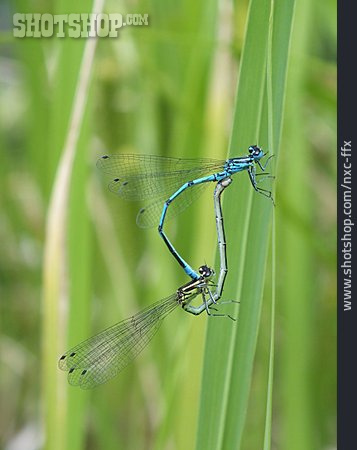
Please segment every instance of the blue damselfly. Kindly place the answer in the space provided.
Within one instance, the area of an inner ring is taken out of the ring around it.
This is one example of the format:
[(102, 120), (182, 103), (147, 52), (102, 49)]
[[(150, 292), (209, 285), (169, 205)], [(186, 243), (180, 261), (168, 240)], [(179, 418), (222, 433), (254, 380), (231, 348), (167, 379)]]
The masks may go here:
[[(272, 178), (267, 174), (257, 182), (257, 176), (263, 174), (272, 155), (262, 164), (261, 160), (266, 155), (260, 147), (254, 145), (249, 147), (247, 155), (226, 160), (202, 159), (185, 159), (148, 155), (122, 154), (101, 157), (97, 163), (97, 167), (106, 173), (116, 177), (109, 183), (109, 189), (116, 194), (128, 200), (151, 201), (148, 206), (141, 208), (137, 216), (137, 224), (144, 228), (157, 226), (160, 235), (173, 255), (189, 276), (193, 279), (198, 279), (199, 275), (181, 256), (170, 241), (163, 229), (165, 220), (169, 220), (188, 207), (201, 192), (204, 185), (208, 182), (219, 182), (238, 172), (247, 171), (253, 188), (259, 193), (269, 198), (273, 201), (271, 192), (258, 186), (259, 182), (268, 177)], [(262, 173), (256, 173), (256, 165), (261, 169)]]

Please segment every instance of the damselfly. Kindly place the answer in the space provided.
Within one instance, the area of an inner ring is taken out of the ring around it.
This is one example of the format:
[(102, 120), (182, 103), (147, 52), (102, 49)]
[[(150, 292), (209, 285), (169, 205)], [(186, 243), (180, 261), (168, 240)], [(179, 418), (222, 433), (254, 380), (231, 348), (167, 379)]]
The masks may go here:
[[(220, 271), (217, 285), (213, 285), (212, 278), (214, 271), (205, 265), (199, 268), (199, 278), (191, 281), (177, 289), (175, 293), (157, 302), (130, 318), (118, 323), (81, 343), (71, 349), (61, 356), (58, 364), (60, 369), (68, 372), (68, 380), (70, 384), (79, 386), (84, 389), (92, 388), (111, 379), (127, 366), (148, 344), (160, 326), (164, 318), (179, 305), (187, 312), (198, 315), (205, 311), (211, 316), (227, 316), (223, 314), (212, 313), (211, 309), (216, 310), (213, 306), (221, 298), (227, 272), (226, 246), (225, 241), (220, 198), (223, 191), (232, 182), (229, 178), (218, 183), (215, 190), (215, 209), (220, 261)], [(202, 295), (202, 305), (195, 306), (191, 303), (198, 295)], [(210, 289), (215, 286), (215, 293)]]
[[(170, 251), (189, 276), (193, 279), (198, 279), (199, 275), (178, 253), (163, 230), (165, 220), (169, 220), (185, 209), (202, 191), (202, 187), (208, 182), (217, 182), (225, 179), (238, 172), (247, 171), (253, 188), (259, 193), (269, 198), (273, 201), (271, 192), (258, 186), (257, 176), (264, 174), (256, 172), (256, 164), (264, 172), (272, 155), (262, 164), (261, 160), (266, 155), (260, 147), (255, 145), (248, 148), (249, 154), (245, 156), (232, 158), (225, 160), (203, 159), (183, 159), (149, 155), (122, 154), (109, 156), (102, 156), (97, 163), (97, 167), (106, 173), (116, 177), (109, 184), (109, 189), (116, 194), (128, 200), (134, 200), (151, 201), (149, 205), (141, 209), (137, 216), (137, 224), (141, 227), (145, 228), (157, 225), (160, 234)], [(263, 178), (270, 177), (268, 173)]]

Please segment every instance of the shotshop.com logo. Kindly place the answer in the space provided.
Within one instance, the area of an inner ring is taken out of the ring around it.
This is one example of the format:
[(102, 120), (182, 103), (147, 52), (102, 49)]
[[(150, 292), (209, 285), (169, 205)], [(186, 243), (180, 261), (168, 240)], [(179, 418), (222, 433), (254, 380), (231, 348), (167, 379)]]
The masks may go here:
[(13, 36), (19, 38), (42, 38), (57, 37), (62, 38), (67, 36), (71, 38), (106, 37), (118, 37), (120, 28), (127, 26), (149, 26), (148, 14), (86, 14), (88, 13), (55, 15), (51, 14), (27, 14), (17, 13), (13, 15)]

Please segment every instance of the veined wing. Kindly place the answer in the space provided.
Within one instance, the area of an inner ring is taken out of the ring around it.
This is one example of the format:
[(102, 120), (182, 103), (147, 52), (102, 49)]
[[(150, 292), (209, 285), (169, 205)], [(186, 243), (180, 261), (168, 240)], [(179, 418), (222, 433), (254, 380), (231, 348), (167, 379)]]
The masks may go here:
[(173, 158), (151, 155), (123, 154), (118, 155), (104, 156), (98, 160), (97, 167), (106, 173), (116, 177), (109, 183), (109, 189), (116, 194), (128, 200), (151, 200), (169, 196), (179, 188), (184, 183), (200, 177), (220, 171), (225, 164), (225, 160), (204, 159)]
[(176, 293), (155, 303), (130, 318), (126, 319), (79, 344), (62, 355), (58, 364), (60, 369), (68, 372), (68, 380), (71, 385), (79, 385), (82, 389), (90, 389), (111, 379), (127, 366), (146, 346), (150, 341), (160, 326), (164, 318), (178, 306)]

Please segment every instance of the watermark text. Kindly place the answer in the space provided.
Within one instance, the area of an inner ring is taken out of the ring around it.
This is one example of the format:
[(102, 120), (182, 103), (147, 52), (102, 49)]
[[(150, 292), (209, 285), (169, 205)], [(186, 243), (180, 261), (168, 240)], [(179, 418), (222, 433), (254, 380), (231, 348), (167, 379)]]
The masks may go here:
[(344, 141), (343, 146), (340, 147), (340, 156), (342, 159), (343, 175), (342, 182), (339, 187), (342, 191), (343, 202), (342, 205), (342, 222), (343, 224), (342, 233), (340, 237), (342, 257), (342, 263), (340, 267), (343, 272), (343, 289), (344, 311), (350, 311), (352, 307), (351, 298), (352, 300), (352, 236), (354, 224), (352, 218), (352, 146), (352, 141)]
[(66, 37), (75, 38), (102, 37), (118, 37), (120, 28), (127, 26), (149, 26), (149, 21), (148, 14), (129, 14), (123, 15), (118, 13), (114, 14), (86, 14), (88, 13), (55, 15), (51, 14), (35, 14), (31, 13), (27, 14), (17, 13), (13, 15), (13, 35), (17, 38), (46, 38), (55, 37), (62, 38)]

